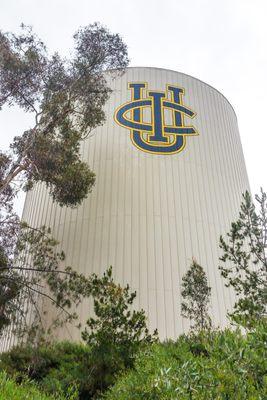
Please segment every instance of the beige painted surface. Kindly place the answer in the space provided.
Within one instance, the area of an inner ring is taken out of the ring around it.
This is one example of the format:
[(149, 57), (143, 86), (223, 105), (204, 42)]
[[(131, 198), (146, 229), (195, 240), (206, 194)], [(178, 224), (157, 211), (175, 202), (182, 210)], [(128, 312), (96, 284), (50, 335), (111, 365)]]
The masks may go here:
[[(116, 280), (123, 284), (129, 283), (132, 289), (137, 291), (138, 296), (135, 305), (146, 310), (151, 330), (158, 327), (161, 338), (174, 337), (188, 329), (188, 322), (180, 316), (180, 291), (181, 279), (190, 264), (193, 255), (205, 269), (212, 289), (212, 313), (214, 324), (222, 326), (226, 324), (226, 312), (233, 304), (233, 295), (224, 286), (218, 270), (219, 235), (227, 232), (239, 208), (241, 195), (249, 186), (235, 113), (226, 98), (210, 86), (190, 76), (172, 71), (153, 68), (129, 68), (123, 76), (111, 82), (113, 92), (106, 106), (107, 119), (105, 124), (94, 131), (92, 136), (82, 144), (83, 157), (95, 172), (97, 179), (92, 192), (79, 208), (74, 210), (60, 207), (53, 203), (45, 188), (39, 185), (27, 196), (23, 218), (35, 226), (46, 225), (51, 227), (54, 235), (60, 242), (67, 255), (67, 264), (71, 265), (84, 274), (96, 273), (101, 274), (109, 265), (113, 266)], [(113, 117), (116, 108), (130, 99), (130, 92), (127, 88), (127, 82), (147, 82), (150, 90), (164, 91), (167, 83), (185, 88), (184, 103), (197, 113), (195, 119), (187, 120), (199, 131), (199, 136), (188, 137), (186, 147), (181, 153), (170, 155), (158, 155), (142, 152), (131, 143), (129, 130), (116, 124)], [(79, 334), (75, 328), (59, 331), (59, 337), (79, 339)], [(82, 320), (88, 319), (89, 311), (88, 304), (84, 304), (79, 310)]]

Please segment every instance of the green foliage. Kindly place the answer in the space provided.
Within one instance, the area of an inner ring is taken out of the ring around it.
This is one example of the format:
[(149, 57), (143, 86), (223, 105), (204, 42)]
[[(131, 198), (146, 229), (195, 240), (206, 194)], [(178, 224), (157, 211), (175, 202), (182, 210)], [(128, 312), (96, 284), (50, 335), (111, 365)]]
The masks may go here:
[(226, 286), (230, 286), (234, 288), (238, 298), (234, 306), (234, 311), (230, 315), (234, 321), (247, 327), (251, 327), (260, 318), (266, 317), (267, 297), (267, 195), (261, 189), (261, 194), (256, 196), (256, 200), (259, 206), (259, 211), (257, 211), (248, 191), (243, 196), (243, 200), (238, 220), (232, 223), (230, 232), (227, 235), (227, 241), (220, 237), (220, 244), (223, 254), (220, 259), (224, 264), (224, 266), (220, 266), (221, 274), (227, 281)]
[(88, 399), (90, 395), (92, 382), (91, 375), (91, 371), (94, 366), (90, 350), (87, 346), (68, 342), (62, 342), (49, 345), (42, 345), (37, 348), (30, 345), (12, 348), (9, 352), (1, 354), (0, 361), (0, 370), (4, 370), (7, 374), (15, 379), (17, 383), (22, 383), (29, 380), (35, 383), (41, 391), (50, 394), (59, 394), (66, 399), (72, 394), (79, 395), (81, 399)]
[(19, 179), (23, 182), (22, 187), (27, 191), (37, 182), (45, 182), (54, 200), (61, 205), (76, 206), (86, 197), (95, 181), (95, 176), (86, 163), (80, 160), (80, 142), (95, 128), (103, 123), (105, 119), (103, 107), (108, 98), (111, 91), (107, 84), (104, 73), (108, 69), (113, 77), (124, 70), (128, 63), (127, 48), (118, 34), (112, 34), (104, 27), (96, 23), (80, 29), (74, 36), (74, 50), (72, 59), (61, 58), (58, 53), (49, 55), (44, 44), (32, 31), (30, 27), (22, 25), (22, 32), (18, 35), (0, 32), (0, 109), (5, 104), (9, 106), (17, 105), (26, 112), (32, 112), (35, 117), (35, 122), (33, 127), (15, 138), (11, 146), (11, 156), (2, 157), (0, 161), (0, 192), (6, 191), (10, 184)]
[(108, 400), (172, 400), (176, 399), (183, 400), (261, 400), (266, 399), (267, 394), (266, 359), (266, 324), (260, 324), (246, 336), (242, 336), (241, 331), (232, 332), (228, 330), (221, 332), (206, 333), (202, 331), (198, 336), (182, 336), (175, 342), (169, 342), (161, 344), (154, 344), (144, 352), (140, 353), (132, 370), (127, 372), (117, 380), (116, 384), (102, 397)]
[(8, 352), (1, 355), (0, 362), (0, 370), (5, 370), (8, 376), (14, 377), (17, 383), (23, 383), (29, 379), (34, 382), (43, 393), (59, 394), (66, 397), (76, 392), (81, 400), (97, 399), (104, 398), (108, 400), (166, 400), (170, 399), (189, 400), (264, 400), (267, 395), (267, 352), (266, 348), (267, 338), (267, 327), (265, 322), (261, 322), (245, 336), (238, 330), (234, 331), (229, 330), (213, 332), (202, 331), (197, 335), (182, 336), (175, 342), (169, 341), (165, 343), (152, 343), (141, 349), (137, 355), (133, 368), (124, 369), (120, 375), (116, 374), (113, 381), (115, 385), (102, 395), (96, 389), (96, 377), (93, 373), (97, 360), (92, 349), (85, 345), (65, 342), (36, 348), (31, 346), (15, 348)]
[(190, 320), (191, 324), (191, 329), (197, 331), (203, 330), (211, 328), (211, 320), (208, 311), (209, 306), (211, 289), (208, 285), (206, 274), (202, 267), (193, 259), (191, 266), (182, 279), (182, 290), (181, 294), (183, 299), (181, 306), (181, 315)]
[[(0, 369), (3, 369), (20, 381), (25, 377), (35, 381), (48, 393), (58, 391), (65, 393), (69, 387), (75, 386), (79, 393), (80, 399), (86, 399), (95, 398), (114, 383), (118, 374), (127, 369), (132, 367), (137, 353), (157, 340), (157, 331), (153, 335), (149, 334), (146, 324), (146, 318), (143, 310), (139, 311), (131, 310), (136, 293), (130, 291), (129, 285), (122, 287), (114, 282), (111, 267), (100, 277), (94, 274), (87, 280), (79, 279), (79, 285), (75, 284), (73, 295), (83, 294), (92, 297), (94, 304), (94, 310), (95, 316), (90, 318), (87, 322), (87, 328), (82, 332), (82, 336), (87, 345), (82, 345), (67, 343), (58, 344), (18, 347), (11, 350), (7, 353), (1, 355)], [(62, 291), (56, 286), (54, 290), (58, 300), (62, 302), (66, 300), (65, 296), (61, 296)], [(51, 274), (50, 288), (56, 282)], [(68, 300), (70, 295), (67, 290)], [(69, 283), (71, 285), (73, 276)], [(42, 260), (39, 269), (43, 264)], [(66, 307), (67, 303), (63, 303)]]
[(76, 400), (77, 397), (74, 394), (64, 398), (59, 395), (55, 396), (49, 395), (44, 394), (40, 391), (30, 382), (26, 382), (22, 385), (18, 385), (13, 379), (8, 378), (5, 373), (0, 373), (0, 400)]
[[(52, 329), (65, 323), (74, 321), (77, 317), (76, 312), (71, 310), (78, 305), (86, 294), (89, 281), (83, 275), (73, 271), (71, 267), (63, 267), (65, 254), (57, 251), (58, 242), (51, 236), (50, 230), (44, 227), (38, 229), (31, 228), (24, 222), (12, 221), (8, 218), (2, 220), (0, 212), (0, 228), (8, 234), (2, 236), (4, 242), (0, 243), (0, 251), (3, 261), (0, 267), (0, 337), (3, 333), (5, 327), (13, 323), (14, 332), (18, 336), (30, 341), (40, 338), (43, 334), (50, 335)], [(50, 312), (54, 307), (54, 316), (49, 327), (43, 324), (45, 308), (42, 303), (42, 297), (50, 302)], [(14, 234), (16, 240), (12, 239)], [(31, 311), (29, 320), (29, 309)], [(11, 236), (8, 242), (8, 235)]]
[(49, 132), (44, 135), (43, 132), (32, 133), (32, 130), (26, 132), (21, 136), (15, 138), (12, 147), (17, 157), (21, 157), (27, 147), (27, 157), (34, 165), (34, 170), (30, 168), (25, 169), (24, 176), (26, 180), (24, 189), (28, 190), (32, 188), (34, 182), (41, 181), (45, 182), (50, 189), (50, 193), (53, 197), (60, 205), (73, 206), (80, 204), (90, 191), (95, 181), (95, 175), (88, 167), (86, 163), (80, 160), (79, 145), (80, 136), (78, 132), (72, 128), (68, 122), (63, 123), (55, 138), (55, 134)]
[[(59, 314), (53, 319), (53, 325), (71, 321), (77, 316), (70, 308), (77, 305), (85, 294), (87, 281), (83, 276), (76, 273), (69, 267), (63, 267), (64, 253), (58, 253), (56, 248), (58, 244), (50, 235), (49, 229), (42, 227), (30, 227), (20, 222), (13, 210), (13, 200), (19, 188), (30, 189), (38, 182), (45, 182), (54, 200), (60, 204), (73, 207), (79, 205), (90, 191), (95, 181), (95, 175), (80, 157), (80, 149), (81, 143), (95, 127), (103, 123), (105, 116), (103, 107), (111, 91), (105, 78), (106, 69), (112, 77), (124, 70), (128, 62), (127, 49), (119, 35), (110, 33), (107, 29), (97, 24), (93, 24), (79, 30), (74, 36), (74, 52), (71, 59), (63, 59), (56, 53), (50, 56), (43, 42), (33, 33), (31, 28), (23, 25), (20, 35), (0, 32), (0, 107), (17, 105), (27, 112), (32, 112), (35, 117), (34, 126), (15, 138), (8, 154), (0, 151), (0, 336), (5, 328), (19, 320), (18, 328), (25, 327), (26, 318), (29, 309), (33, 310), (31, 316), (30, 341), (40, 327), (42, 332), (50, 329), (41, 325), (44, 312), (40, 312), (40, 297), (44, 297), (54, 304)], [(57, 318), (60, 313), (65, 318)]]
[[(13, 200), (16, 194), (14, 187), (9, 184), (0, 193), (0, 338), (6, 328), (11, 325), (19, 336), (24, 335), (26, 329), (29, 340), (33, 340), (33, 336), (39, 335), (45, 332), (50, 334), (51, 329), (66, 322), (70, 322), (76, 319), (76, 314), (71, 307), (78, 305), (86, 292), (86, 286), (88, 282), (84, 276), (76, 272), (70, 267), (64, 265), (65, 254), (57, 250), (58, 243), (51, 235), (50, 229), (45, 227), (30, 227), (27, 223), (21, 222), (13, 210)], [(54, 317), (50, 326), (43, 326), (44, 310), (42, 306), (44, 297), (54, 306)], [(12, 162), (11, 158), (0, 152), (0, 182), (2, 182), (11, 167)], [(73, 166), (70, 155), (63, 164), (70, 162), (68, 169), (72, 170)], [(81, 182), (77, 180), (76, 188), (82, 195), (82, 190), (77, 188)], [(62, 175), (55, 175), (55, 179), (61, 179)], [(31, 309), (31, 319), (27, 312)], [(64, 188), (69, 188), (66, 182)], [(39, 159), (41, 160), (41, 153)]]
[(19, 283), (16, 278), (17, 278), (17, 274), (12, 274), (12, 278), (10, 273), (5, 273), (1, 270), (2, 266), (0, 269), (0, 338), (2, 335), (2, 331), (13, 322), (14, 322), (17, 314), (17, 301), (19, 297), (20, 290), (21, 288)]
[[(7, 270), (13, 264), (15, 244), (16, 245), (19, 222), (19, 218), (13, 211), (13, 200), (16, 193), (9, 185), (4, 192), (0, 192), (0, 338), (2, 330), (13, 321), (16, 310), (16, 300), (19, 294), (20, 287), (16, 278), (16, 272), (14, 275), (14, 279), (12, 279), (12, 273)], [(0, 152), (0, 182), (5, 173), (5, 169), (11, 161), (8, 157)]]
[(94, 274), (91, 278), (90, 293), (94, 302), (94, 309), (95, 317), (91, 317), (87, 322), (87, 327), (82, 333), (82, 338), (91, 348), (95, 367), (92, 372), (95, 382), (95, 392), (104, 390), (115, 382), (116, 374), (124, 369), (132, 366), (136, 353), (144, 346), (157, 340), (157, 332), (155, 331), (153, 335), (149, 334), (146, 324), (146, 317), (144, 311), (131, 310), (132, 305), (136, 296), (136, 292), (130, 292), (129, 285), (122, 287), (114, 282), (112, 275), (112, 268), (110, 267), (100, 278)]

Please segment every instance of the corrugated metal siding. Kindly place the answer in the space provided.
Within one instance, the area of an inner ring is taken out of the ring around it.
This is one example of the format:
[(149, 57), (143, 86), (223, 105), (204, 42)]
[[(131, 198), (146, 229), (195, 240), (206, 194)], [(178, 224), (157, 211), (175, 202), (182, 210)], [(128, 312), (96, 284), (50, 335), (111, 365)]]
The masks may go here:
[[(233, 304), (233, 294), (225, 287), (218, 271), (219, 236), (229, 230), (230, 223), (236, 217), (242, 194), (249, 186), (235, 113), (225, 97), (208, 85), (190, 76), (172, 71), (153, 68), (129, 68), (123, 76), (110, 82), (114, 90), (106, 107), (107, 121), (103, 126), (96, 129), (93, 135), (82, 144), (83, 157), (98, 176), (92, 192), (79, 208), (74, 210), (62, 208), (54, 204), (43, 186), (39, 185), (27, 196), (23, 218), (35, 226), (46, 225), (51, 227), (55, 236), (67, 254), (67, 263), (86, 275), (94, 272), (100, 274), (110, 265), (114, 266), (115, 279), (123, 284), (129, 283), (132, 289), (137, 291), (136, 307), (142, 307), (147, 311), (150, 329), (158, 327), (161, 337), (175, 337), (188, 328), (188, 322), (180, 316), (180, 291), (181, 279), (194, 256), (205, 269), (212, 289), (212, 314), (215, 325), (226, 325), (226, 312)], [(172, 155), (158, 155), (145, 153), (133, 146), (128, 130), (116, 124), (113, 118), (115, 108), (130, 100), (130, 92), (127, 88), (127, 82), (147, 81), (150, 90), (165, 90), (167, 82), (185, 88), (184, 103), (198, 114), (190, 123), (199, 131), (199, 136), (188, 137), (186, 148), (180, 153)], [(79, 333), (71, 327), (67, 336), (65, 330), (58, 333), (60, 338), (69, 337), (79, 340)], [(82, 320), (88, 319), (89, 309), (87, 303), (81, 306), (80, 313)]]

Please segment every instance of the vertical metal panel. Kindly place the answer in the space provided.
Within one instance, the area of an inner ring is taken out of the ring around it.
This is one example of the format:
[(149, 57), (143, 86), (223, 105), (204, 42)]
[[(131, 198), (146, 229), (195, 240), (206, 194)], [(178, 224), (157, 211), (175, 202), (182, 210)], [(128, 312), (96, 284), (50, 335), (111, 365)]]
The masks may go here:
[[(61, 241), (61, 245), (67, 254), (67, 262), (79, 271), (88, 275), (93, 272), (101, 274), (109, 265), (113, 265), (116, 280), (123, 284), (129, 283), (138, 296), (135, 306), (144, 308), (148, 315), (150, 330), (158, 327), (161, 337), (175, 337), (188, 328), (188, 321), (183, 320), (180, 314), (181, 297), (180, 292), (182, 277), (194, 256), (205, 269), (212, 289), (212, 314), (215, 325), (225, 326), (226, 322), (226, 313), (233, 303), (233, 294), (225, 287), (218, 271), (219, 250), (218, 246), (219, 236), (229, 230), (229, 224), (236, 217), (242, 194), (249, 186), (238, 130), (236, 116), (229, 102), (217, 90), (194, 78), (178, 72), (153, 68), (129, 68), (122, 77), (110, 81), (113, 91), (106, 108), (107, 122), (82, 144), (82, 155), (96, 174), (97, 180), (92, 192), (78, 209), (72, 210), (54, 205), (44, 186), (39, 185), (27, 196), (23, 218), (35, 226), (44, 224), (52, 227), (55, 236)], [(115, 108), (130, 100), (127, 82), (146, 81), (150, 90), (164, 91), (167, 83), (185, 87), (184, 103), (198, 114), (191, 122), (199, 132), (199, 136), (187, 138), (186, 148), (180, 153), (171, 155), (160, 155), (145, 153), (133, 146), (128, 130), (116, 124), (113, 118)], [(57, 332), (60, 338), (69, 337), (79, 340), (79, 333), (70, 327), (68, 334), (65, 330)], [(81, 321), (87, 320), (90, 311), (87, 304), (80, 308)]]

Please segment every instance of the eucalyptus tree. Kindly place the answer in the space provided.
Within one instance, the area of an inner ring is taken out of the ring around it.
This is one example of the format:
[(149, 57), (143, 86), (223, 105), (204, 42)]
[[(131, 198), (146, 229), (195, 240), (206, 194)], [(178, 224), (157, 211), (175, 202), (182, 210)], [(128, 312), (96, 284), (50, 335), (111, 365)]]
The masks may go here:
[(0, 32), (0, 110), (4, 105), (11, 106), (16, 105), (26, 112), (34, 114), (34, 125), (25, 132), (19, 132), (10, 146), (9, 158), (1, 160), (5, 163), (5, 169), (0, 184), (0, 191), (4, 192), (8, 185), (19, 178), (24, 189), (28, 190), (37, 182), (45, 182), (54, 200), (58, 201), (61, 205), (74, 206), (80, 203), (87, 195), (95, 181), (95, 176), (87, 164), (80, 160), (80, 143), (95, 128), (105, 120), (103, 107), (108, 98), (111, 91), (105, 77), (105, 71), (110, 70), (113, 75), (121, 73), (127, 65), (128, 61), (126, 46), (118, 34), (113, 34), (99, 24), (96, 23), (80, 29), (74, 34), (74, 49), (72, 57), (68, 59), (61, 57), (58, 52), (49, 56), (45, 44), (33, 32), (31, 28), (23, 25), (21, 34), (6, 33)]
[(211, 328), (211, 319), (209, 313), (209, 307), (211, 291), (211, 287), (209, 286), (206, 274), (203, 268), (193, 259), (190, 267), (182, 278), (182, 289), (181, 293), (183, 300), (181, 306), (181, 315), (184, 317), (189, 319), (191, 324), (191, 329), (197, 332), (203, 330), (207, 330)]
[(127, 48), (119, 35), (111, 33), (104, 27), (96, 23), (79, 29), (74, 35), (74, 49), (70, 58), (63, 58), (57, 53), (49, 54), (44, 43), (33, 31), (31, 27), (22, 25), (20, 34), (0, 32), (0, 110), (5, 106), (17, 106), (26, 112), (34, 114), (34, 122), (31, 128), (23, 132), (17, 132), (8, 152), (0, 151), (0, 332), (18, 318), (22, 320), (27, 318), (29, 306), (39, 325), (42, 318), (39, 307), (40, 303), (40, 296), (47, 299), (59, 310), (61, 317), (56, 319), (56, 323), (75, 319), (76, 315), (72, 310), (72, 306), (77, 305), (86, 293), (87, 279), (64, 264), (64, 253), (57, 251), (58, 243), (52, 236), (48, 227), (32, 227), (20, 221), (13, 209), (13, 201), (19, 189), (29, 190), (38, 182), (45, 183), (53, 199), (61, 205), (73, 207), (78, 206), (91, 190), (95, 180), (95, 174), (86, 163), (81, 160), (80, 153), (81, 142), (86, 139), (92, 130), (103, 123), (105, 119), (103, 107), (111, 92), (106, 79), (107, 71), (113, 77), (123, 72), (128, 63)]

